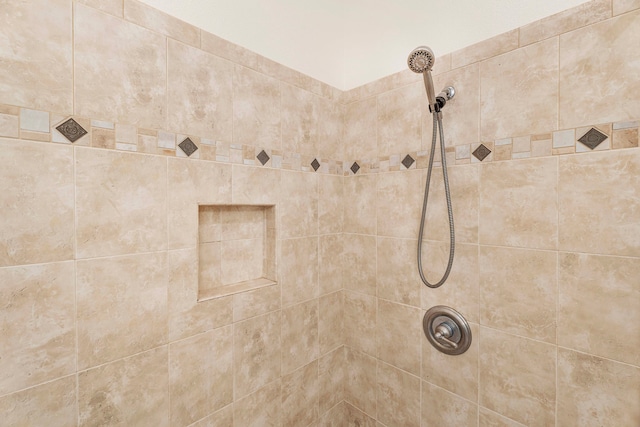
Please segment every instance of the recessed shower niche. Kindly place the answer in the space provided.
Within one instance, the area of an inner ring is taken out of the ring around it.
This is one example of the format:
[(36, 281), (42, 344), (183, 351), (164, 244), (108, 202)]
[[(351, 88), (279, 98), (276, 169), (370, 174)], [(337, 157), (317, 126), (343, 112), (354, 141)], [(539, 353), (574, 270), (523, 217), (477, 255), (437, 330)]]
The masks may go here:
[(206, 300), (251, 290), (275, 284), (276, 276), (276, 251), (275, 206), (271, 205), (200, 205), (198, 215), (198, 301)]

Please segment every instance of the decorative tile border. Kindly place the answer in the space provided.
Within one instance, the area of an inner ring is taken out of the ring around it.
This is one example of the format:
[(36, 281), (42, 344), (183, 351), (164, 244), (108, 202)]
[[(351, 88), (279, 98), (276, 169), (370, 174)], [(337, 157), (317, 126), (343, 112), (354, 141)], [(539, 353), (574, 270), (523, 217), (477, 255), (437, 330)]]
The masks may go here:
[[(348, 176), (427, 168), (429, 160), (429, 151), (419, 151), (366, 159), (339, 160), (248, 145), (237, 145), (222, 141), (215, 141), (192, 135), (185, 135), (99, 120), (70, 116), (0, 104), (0, 137), (5, 137), (44, 142), (48, 142), (143, 153), (280, 169)], [(448, 165), (454, 165), (502, 161), (609, 150), (636, 148), (640, 145), (639, 136), (640, 120), (611, 123), (554, 131), (547, 133), (499, 139), (494, 141), (445, 147)], [(440, 152), (436, 150), (433, 166), (441, 166)]]

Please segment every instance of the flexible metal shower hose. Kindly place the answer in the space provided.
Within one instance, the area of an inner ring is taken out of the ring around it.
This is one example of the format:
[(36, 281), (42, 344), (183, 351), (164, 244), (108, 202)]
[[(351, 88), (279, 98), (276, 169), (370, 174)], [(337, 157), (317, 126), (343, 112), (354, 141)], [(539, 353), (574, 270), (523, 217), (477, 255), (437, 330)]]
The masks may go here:
[[(419, 273), (424, 284), (430, 288), (437, 288), (444, 284), (450, 273), (453, 262), (455, 247), (455, 241), (453, 215), (449, 185), (447, 172), (443, 130), (442, 127), (441, 113), (433, 112), (433, 132), (428, 169), (426, 179), (422, 213), (419, 232), (417, 257)], [(424, 229), (426, 218), (429, 190), (438, 130), (440, 135), (441, 160), (448, 214), (450, 235), (450, 247), (449, 258), (445, 273), (441, 279), (435, 284), (430, 283), (425, 276), (422, 265), (422, 250)]]

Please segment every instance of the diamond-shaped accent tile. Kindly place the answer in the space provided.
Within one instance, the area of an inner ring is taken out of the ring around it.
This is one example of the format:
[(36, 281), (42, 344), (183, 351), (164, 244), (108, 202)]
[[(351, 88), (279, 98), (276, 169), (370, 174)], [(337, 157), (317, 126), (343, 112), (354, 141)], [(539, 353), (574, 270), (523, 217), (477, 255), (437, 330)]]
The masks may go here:
[(189, 138), (188, 137), (184, 140), (178, 145), (183, 152), (188, 156), (192, 155), (198, 148), (194, 142)]
[(69, 118), (68, 120), (56, 127), (56, 129), (72, 143), (76, 141), (82, 137), (87, 134), (87, 131), (72, 118)]
[(411, 156), (407, 154), (402, 161), (402, 164), (408, 169), (412, 166), (415, 161)]
[(354, 162), (350, 168), (353, 173), (356, 174), (360, 168), (360, 167), (357, 162)]
[(478, 160), (483, 161), (491, 152), (491, 150), (487, 148), (484, 144), (480, 144), (472, 153)]
[(608, 136), (594, 128), (592, 128), (587, 132), (580, 138), (577, 140), (588, 147), (593, 150), (601, 143), (608, 138)]
[(316, 171), (317, 171), (320, 166), (320, 164), (317, 159), (313, 158), (315, 159), (311, 162), (311, 165), (315, 172)]
[(270, 159), (269, 155), (263, 150), (256, 156), (257, 158), (263, 166), (267, 163)]

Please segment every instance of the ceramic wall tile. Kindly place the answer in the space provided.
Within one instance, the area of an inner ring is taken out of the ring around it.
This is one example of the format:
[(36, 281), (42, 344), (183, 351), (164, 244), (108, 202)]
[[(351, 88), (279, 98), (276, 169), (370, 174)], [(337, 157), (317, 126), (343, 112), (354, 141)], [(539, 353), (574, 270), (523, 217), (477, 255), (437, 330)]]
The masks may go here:
[(0, 179), (7, 184), (0, 195), (0, 202), (3, 220), (0, 224), (0, 266), (6, 266), (68, 260), (73, 258), (74, 244), (74, 211), (73, 152), (71, 148), (7, 139), (0, 139), (0, 163), (13, 166), (0, 168)]
[(416, 239), (421, 216), (423, 192), (419, 190), (423, 184), (423, 171), (418, 169), (407, 171), (384, 173), (384, 179), (378, 179), (376, 204), (377, 228), (377, 234), (383, 236)]
[(278, 270), (278, 280), (282, 287), (282, 304), (286, 306), (318, 297), (318, 237), (307, 237), (309, 238), (291, 239), (284, 240), (280, 242), (280, 252)]
[(233, 80), (233, 140), (234, 144), (254, 145), (260, 147), (275, 149), (281, 149), (281, 91), (279, 82), (272, 78), (247, 68), (236, 65), (234, 69)]
[(571, 31), (584, 26), (590, 25), (611, 17), (611, 0), (597, 0), (595, 1), (589, 1), (572, 8), (531, 23), (520, 28), (520, 46), (527, 45), (544, 39)]
[(84, 369), (111, 361), (165, 344), (167, 340), (167, 320), (168, 316), (167, 303), (167, 266), (166, 253), (162, 252), (111, 258), (104, 258), (78, 261), (76, 267), (77, 275), (78, 361), (79, 368)]
[(196, 47), (200, 47), (200, 29), (164, 13), (137, 0), (124, 0), (124, 18), (136, 24), (150, 29), (192, 46)]
[(123, 0), (77, 0), (77, 2), (91, 7), (118, 17), (123, 17)]
[(377, 106), (376, 98), (371, 98), (345, 105), (345, 130), (344, 139), (345, 149), (344, 156), (348, 159), (359, 159), (372, 157), (377, 152), (376, 131), (377, 111)]
[(423, 83), (418, 82), (413, 84), (385, 92), (377, 96), (377, 155), (380, 156), (419, 151), (421, 147), (421, 125), (422, 109), (418, 107), (426, 105)]
[(287, 374), (309, 363), (318, 358), (319, 352), (318, 329), (318, 299), (312, 299), (312, 300), (282, 309), (282, 322), (281, 326), (282, 342), (282, 373)]
[(321, 427), (338, 427), (342, 426), (344, 421), (346, 418), (346, 412), (345, 403), (341, 402), (333, 407), (329, 410), (322, 414), (319, 421), (317, 425)]
[(319, 284), (319, 295), (323, 295), (343, 289), (343, 234), (336, 235), (319, 236), (318, 278)]
[(282, 195), (281, 186), (281, 171), (279, 170), (233, 165), (233, 178), (232, 201), (235, 204), (264, 204), (271, 205), (278, 204)]
[(282, 171), (281, 190), (282, 197), (277, 209), (277, 213), (280, 227), (279, 234), (280, 238), (289, 238), (318, 235), (318, 175), (307, 173), (291, 171)]
[(282, 377), (282, 402), (283, 426), (290, 427), (303, 425), (307, 426), (318, 419), (318, 389), (319, 385), (318, 380), (318, 362), (316, 361), (288, 375)]
[(508, 418), (502, 416), (485, 408), (481, 407), (479, 413), (479, 427), (523, 427), (524, 425)]
[(239, 293), (233, 295), (233, 318), (234, 322), (244, 320), (256, 316), (268, 313), (280, 309), (281, 305), (281, 285), (276, 285)]
[(251, 427), (274, 426), (281, 425), (282, 421), (281, 380), (277, 380), (265, 386), (253, 393), (241, 399), (235, 401), (233, 405), (233, 425), (239, 427)]
[(548, 426), (554, 424), (555, 414), (556, 384), (556, 347), (551, 345), (523, 338), (486, 328), (480, 329), (479, 386), (479, 404), (528, 426)]
[(534, 339), (551, 343), (556, 343), (556, 321), (557, 313), (556, 302), (558, 290), (557, 277), (557, 256), (555, 252), (483, 246), (480, 249), (480, 323), (486, 326)]
[(87, 117), (93, 117), (152, 128), (163, 128), (166, 123), (167, 113), (166, 109), (167, 81), (166, 65), (167, 59), (167, 50), (165, 37), (136, 25), (79, 4), (75, 6), (74, 27), (74, 113)]
[(167, 223), (170, 249), (191, 248), (196, 247), (198, 236), (198, 205), (230, 204), (232, 197), (232, 166), (184, 159), (168, 159), (167, 198)]
[(0, 57), (0, 96), (3, 103), (69, 114), (73, 113), (72, 34), (72, 4), (65, 0), (38, 0), (34, 2), (11, 2), (3, 5), (3, 12), (0, 22), (4, 47)]
[(318, 151), (318, 137), (317, 133), (318, 115), (316, 104), (316, 100), (317, 96), (307, 91), (294, 86), (283, 84), (281, 87), (282, 95), (281, 99), (282, 131), (282, 150), (298, 153), (315, 155)]
[(371, 295), (376, 295), (376, 237), (353, 234), (344, 234), (343, 259), (343, 288)]
[(558, 99), (558, 38), (553, 38), (512, 51), (480, 63), (481, 111), (481, 140), (486, 141), (512, 136), (546, 132), (557, 128), (558, 109), (556, 100)]
[(317, 124), (317, 153), (325, 158), (334, 159), (342, 159), (344, 155), (344, 133), (345, 129), (344, 118), (344, 105), (334, 100), (323, 98), (316, 98), (316, 104), (318, 121)]
[(342, 346), (323, 356), (318, 359), (319, 377), (319, 413), (322, 415), (343, 401), (344, 395), (345, 351)]
[[(456, 241), (463, 243), (478, 243), (478, 218), (480, 186), (479, 177), (479, 166), (474, 166), (465, 165), (449, 167), (448, 172)], [(430, 191), (424, 235), (426, 239), (432, 240), (449, 241), (448, 213), (441, 169), (437, 168), (433, 170), (430, 186)], [(426, 182), (426, 172), (424, 172), (419, 186), (410, 190), (417, 193), (422, 193)], [(420, 216), (422, 207), (422, 194), (418, 210)], [(417, 238), (417, 231), (415, 231), (412, 237)], [(419, 223), (413, 230), (418, 229)]]
[(417, 240), (388, 238), (378, 237), (377, 242), (376, 280), (377, 284), (376, 291), (377, 296), (387, 300), (419, 307), (421, 303), (421, 282), (417, 281), (418, 275), (416, 258)]
[(376, 356), (376, 322), (377, 302), (375, 297), (350, 291), (344, 291), (344, 323), (345, 345), (349, 346), (355, 350), (364, 352), (372, 356)]
[(420, 426), (420, 410), (421, 388), (420, 379), (392, 366), (379, 361), (377, 369), (377, 420), (387, 425), (400, 425), (410, 427), (416, 427)]
[[(640, 83), (634, 78), (640, 71), (640, 64), (631, 58), (637, 58), (637, 51), (632, 48), (640, 43), (640, 11), (634, 11), (560, 36), (560, 83), (559, 124), (560, 128), (569, 128), (596, 123), (602, 123), (637, 119), (640, 115), (640, 107), (634, 94), (640, 89)], [(587, 46), (606, 46), (606, 54), (602, 54), (602, 49), (584, 48)], [(592, 108), (594, 99), (598, 100), (599, 105), (606, 105), (608, 108)]]
[(378, 299), (378, 306), (376, 336), (377, 354), (378, 358), (386, 362), (415, 375), (420, 374), (421, 341), (424, 337), (422, 329), (422, 314), (421, 309), (393, 303)]
[(79, 426), (110, 426), (123, 425), (140, 427), (150, 425), (167, 427), (171, 424), (169, 420), (168, 367), (168, 352), (165, 346), (80, 373), (78, 379)]
[(343, 316), (344, 306), (344, 299), (343, 292), (340, 291), (329, 294), (320, 297), (318, 302), (319, 306), (318, 333), (319, 339), (319, 354), (325, 354), (334, 349), (341, 346), (344, 342), (344, 336), (343, 332), (344, 326)]
[(344, 193), (343, 186), (345, 178), (339, 176), (327, 175), (320, 175), (318, 179), (318, 185), (319, 189), (318, 198), (318, 222), (319, 234), (342, 233), (344, 221)]
[(540, 158), (488, 164), (482, 166), (480, 172), (480, 243), (494, 245), (523, 247), (539, 249), (556, 249), (558, 237), (558, 206), (557, 183), (558, 179), (557, 162), (556, 158)]
[(569, 251), (627, 256), (640, 256), (640, 225), (636, 213), (640, 207), (640, 189), (636, 183), (636, 178), (640, 172), (640, 153), (630, 152), (625, 150), (577, 156), (561, 157), (559, 166), (559, 249)]
[[(160, 157), (85, 148), (77, 148), (75, 153), (76, 173), (76, 224), (77, 258), (89, 258), (99, 256), (108, 256), (161, 250), (167, 248), (166, 187), (166, 160)], [(136, 182), (135, 186), (130, 185), (132, 180)]]
[(560, 348), (558, 352), (558, 410), (557, 421), (558, 425), (568, 425), (575, 424), (586, 427), (606, 425), (619, 426), (627, 425), (631, 426), (640, 423), (640, 409), (637, 404), (640, 399), (640, 368), (618, 363), (593, 356)]
[[(421, 336), (422, 354), (422, 379), (431, 384), (426, 388), (434, 390), (433, 384), (472, 402), (478, 402), (478, 379), (479, 335), (479, 328), (477, 324), (471, 323), (470, 325), (472, 338), (471, 345), (465, 353), (453, 357), (440, 352), (428, 342), (425, 336)], [(423, 401), (423, 409), (429, 409), (430, 405)], [(423, 394), (427, 391), (423, 382)], [(433, 392), (437, 394), (443, 394), (443, 391)], [(450, 374), (456, 371), (456, 375)]]
[(428, 426), (445, 426), (447, 425), (463, 427), (476, 427), (478, 417), (477, 413), (478, 409), (477, 405), (461, 398), (429, 383), (422, 382), (422, 421)]
[(69, 426), (77, 425), (76, 384), (76, 377), (73, 375), (18, 392), (0, 397), (0, 411), (3, 415), (3, 424), (10, 426), (33, 426), (46, 425)]
[[(640, 334), (634, 332), (634, 325), (640, 324), (640, 264), (638, 258), (625, 258), (569, 253), (561, 253), (559, 257), (559, 294), (558, 329), (558, 345), (587, 353), (640, 366), (640, 354), (636, 351), (640, 346)], [(612, 330), (629, 331), (621, 334), (611, 333)]]
[(376, 396), (377, 392), (377, 363), (375, 358), (368, 355), (357, 350), (347, 347), (345, 351), (345, 375), (344, 379), (345, 395), (345, 401), (371, 416), (375, 416), (377, 404)]
[(377, 221), (375, 211), (377, 192), (377, 175), (363, 175), (349, 178), (344, 181), (344, 232), (348, 233), (375, 234)]
[(234, 324), (233, 356), (234, 370), (234, 401), (246, 396), (280, 377), (281, 373), (281, 312), (276, 312), (259, 316)]
[(233, 339), (232, 326), (226, 326), (169, 345), (169, 377), (170, 417), (172, 425), (188, 425), (221, 408), (232, 402), (233, 398), (233, 365), (232, 361)]
[(234, 417), (232, 405), (227, 405), (226, 407), (206, 417), (191, 425), (190, 427), (227, 427), (232, 426), (234, 421)]
[(451, 68), (454, 69), (476, 62), (484, 60), (513, 50), (518, 47), (518, 29), (509, 31), (454, 52), (451, 55)]
[[(440, 91), (449, 86), (454, 87), (455, 91), (454, 98), (448, 101), (442, 111), (445, 142), (445, 146), (455, 146), (473, 143), (480, 141), (479, 131), (480, 127), (480, 88), (479, 67), (478, 63), (453, 70), (434, 77), (434, 90)], [(423, 143), (421, 148), (425, 150), (430, 148), (432, 138), (432, 116), (423, 117), (424, 128), (422, 137)], [(422, 110), (424, 114), (428, 114), (428, 108), (423, 106)], [(426, 100), (423, 88), (421, 96)]]
[[(192, 249), (170, 251), (167, 253), (168, 275), (168, 340), (171, 342), (208, 331), (222, 326), (231, 324), (233, 320), (242, 320), (235, 318), (237, 305), (234, 297), (230, 296), (202, 301), (198, 301), (198, 272), (193, 263), (197, 256), (197, 251)], [(256, 314), (262, 314), (256, 308)], [(241, 310), (237, 309), (239, 318)], [(278, 304), (280, 295), (278, 290)]]
[[(477, 245), (455, 244), (454, 258), (451, 271), (445, 283), (439, 287), (434, 289), (421, 284), (422, 308), (427, 309), (437, 305), (445, 305), (454, 307), (470, 322), (479, 322), (479, 249)], [(449, 258), (450, 252), (448, 243), (428, 241), (423, 244), (423, 267), (426, 278), (430, 283), (434, 284), (441, 280), (444, 276)]]
[(75, 281), (73, 261), (48, 264), (0, 268), (0, 301), (2, 301), (0, 315), (0, 328), (3, 332), (0, 345), (0, 395), (7, 394), (73, 373), (76, 365), (75, 322)]
[(232, 96), (233, 64), (198, 49), (169, 39), (168, 46), (168, 118), (167, 125), (170, 130), (186, 134), (193, 134), (218, 141), (232, 142), (232, 127), (233, 109)]
[(613, 16), (617, 15), (635, 10), (640, 8), (640, 2), (637, 0), (613, 0), (612, 4), (613, 12)]

